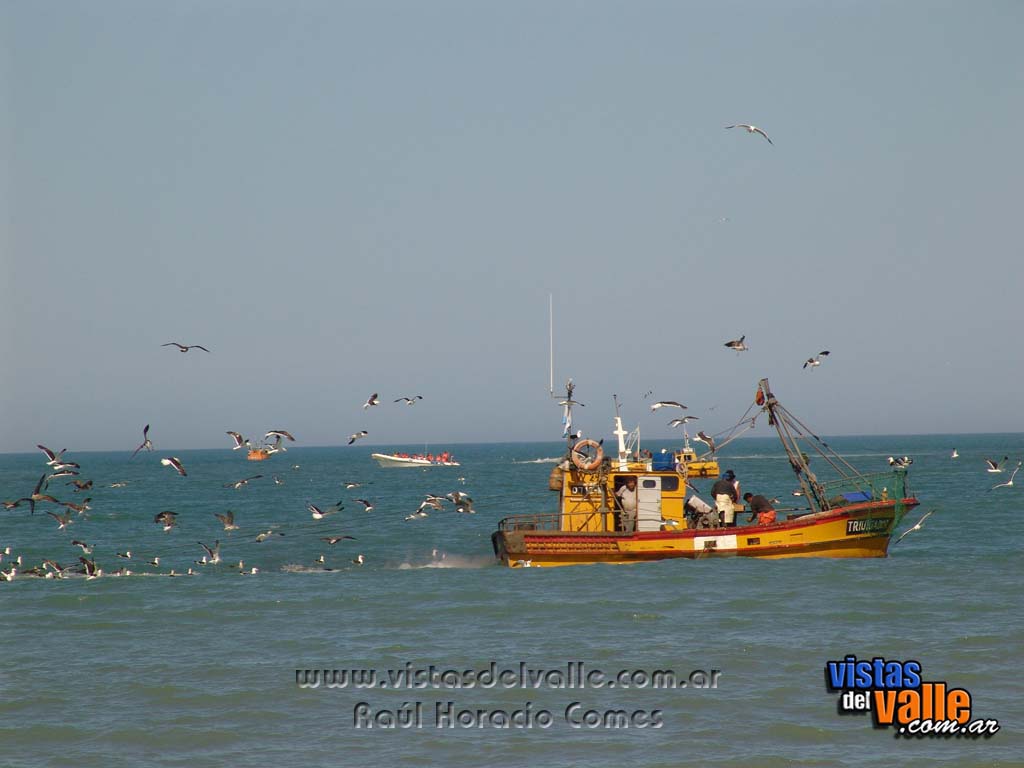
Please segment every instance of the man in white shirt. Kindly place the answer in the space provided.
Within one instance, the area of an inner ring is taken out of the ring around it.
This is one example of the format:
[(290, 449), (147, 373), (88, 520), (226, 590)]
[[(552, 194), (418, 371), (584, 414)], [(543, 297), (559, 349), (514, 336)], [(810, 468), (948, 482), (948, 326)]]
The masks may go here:
[(632, 533), (635, 529), (637, 510), (637, 480), (635, 476), (627, 476), (624, 484), (615, 492), (621, 509), (621, 519), (624, 532), (628, 533)]

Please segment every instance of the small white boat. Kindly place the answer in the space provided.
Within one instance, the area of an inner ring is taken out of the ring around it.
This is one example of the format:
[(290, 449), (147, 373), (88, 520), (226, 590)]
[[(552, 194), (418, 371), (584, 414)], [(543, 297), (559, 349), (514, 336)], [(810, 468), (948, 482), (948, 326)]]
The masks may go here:
[(457, 467), (461, 465), (453, 460), (442, 460), (437, 458), (429, 459), (424, 456), (416, 456), (374, 453), (370, 456), (375, 460), (383, 467), (423, 467), (444, 466)]

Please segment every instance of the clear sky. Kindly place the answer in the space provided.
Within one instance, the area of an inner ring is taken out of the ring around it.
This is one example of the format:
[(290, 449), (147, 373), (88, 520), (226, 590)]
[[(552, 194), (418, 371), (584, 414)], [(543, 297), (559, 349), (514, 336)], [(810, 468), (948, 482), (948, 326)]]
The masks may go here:
[[(147, 422), (157, 448), (229, 446), (226, 429), (257, 437), (268, 428), (288, 428), (303, 445), (343, 444), (351, 432), (367, 429), (366, 444), (558, 439), (561, 415), (548, 396), (548, 294), (554, 294), (556, 386), (572, 375), (584, 404), (576, 420), (591, 435), (610, 435), (613, 392), (647, 438), (671, 437), (664, 410), (651, 415), (642, 394), (683, 402), (709, 433), (730, 427), (749, 405), (759, 377), (768, 376), (780, 400), (822, 434), (1023, 431), (1021, 325), (1024, 88), (1024, 2), (313, 2), (68, 1), (0, 3), (0, 450), (135, 448)], [(743, 122), (762, 126), (775, 143), (723, 126)], [(803, 360), (826, 348), (832, 353), (818, 369), (802, 370)], [(722, 345), (743, 333), (751, 349), (737, 356)], [(183, 354), (159, 345), (171, 341), (210, 347)], [(391, 401), (415, 393), (425, 398), (412, 408)], [(360, 405), (375, 391), (384, 403), (366, 412)]]

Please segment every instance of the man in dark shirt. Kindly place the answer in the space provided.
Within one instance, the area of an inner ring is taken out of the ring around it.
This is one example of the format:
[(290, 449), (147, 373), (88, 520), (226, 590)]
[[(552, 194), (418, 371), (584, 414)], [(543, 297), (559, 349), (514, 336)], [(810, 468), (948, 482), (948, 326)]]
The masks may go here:
[(765, 497), (761, 495), (755, 495), (749, 492), (743, 495), (744, 501), (748, 504), (751, 515), (748, 522), (753, 522), (756, 516), (759, 526), (776, 522), (776, 514), (770, 501)]
[(733, 479), (724, 475), (712, 486), (711, 493), (715, 500), (716, 508), (719, 513), (719, 520), (721, 524), (727, 527), (735, 526), (735, 510), (734, 505), (738, 500), (737, 493)]

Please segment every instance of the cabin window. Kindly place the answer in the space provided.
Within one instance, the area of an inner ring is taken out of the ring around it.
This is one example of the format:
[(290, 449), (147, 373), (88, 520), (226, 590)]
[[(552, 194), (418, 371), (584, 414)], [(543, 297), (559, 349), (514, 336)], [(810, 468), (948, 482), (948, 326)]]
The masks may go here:
[(658, 484), (656, 480), (650, 479), (644, 479), (642, 482), (642, 488), (657, 488)]
[(662, 491), (677, 491), (679, 487), (679, 477), (667, 476), (661, 478), (661, 485)]

